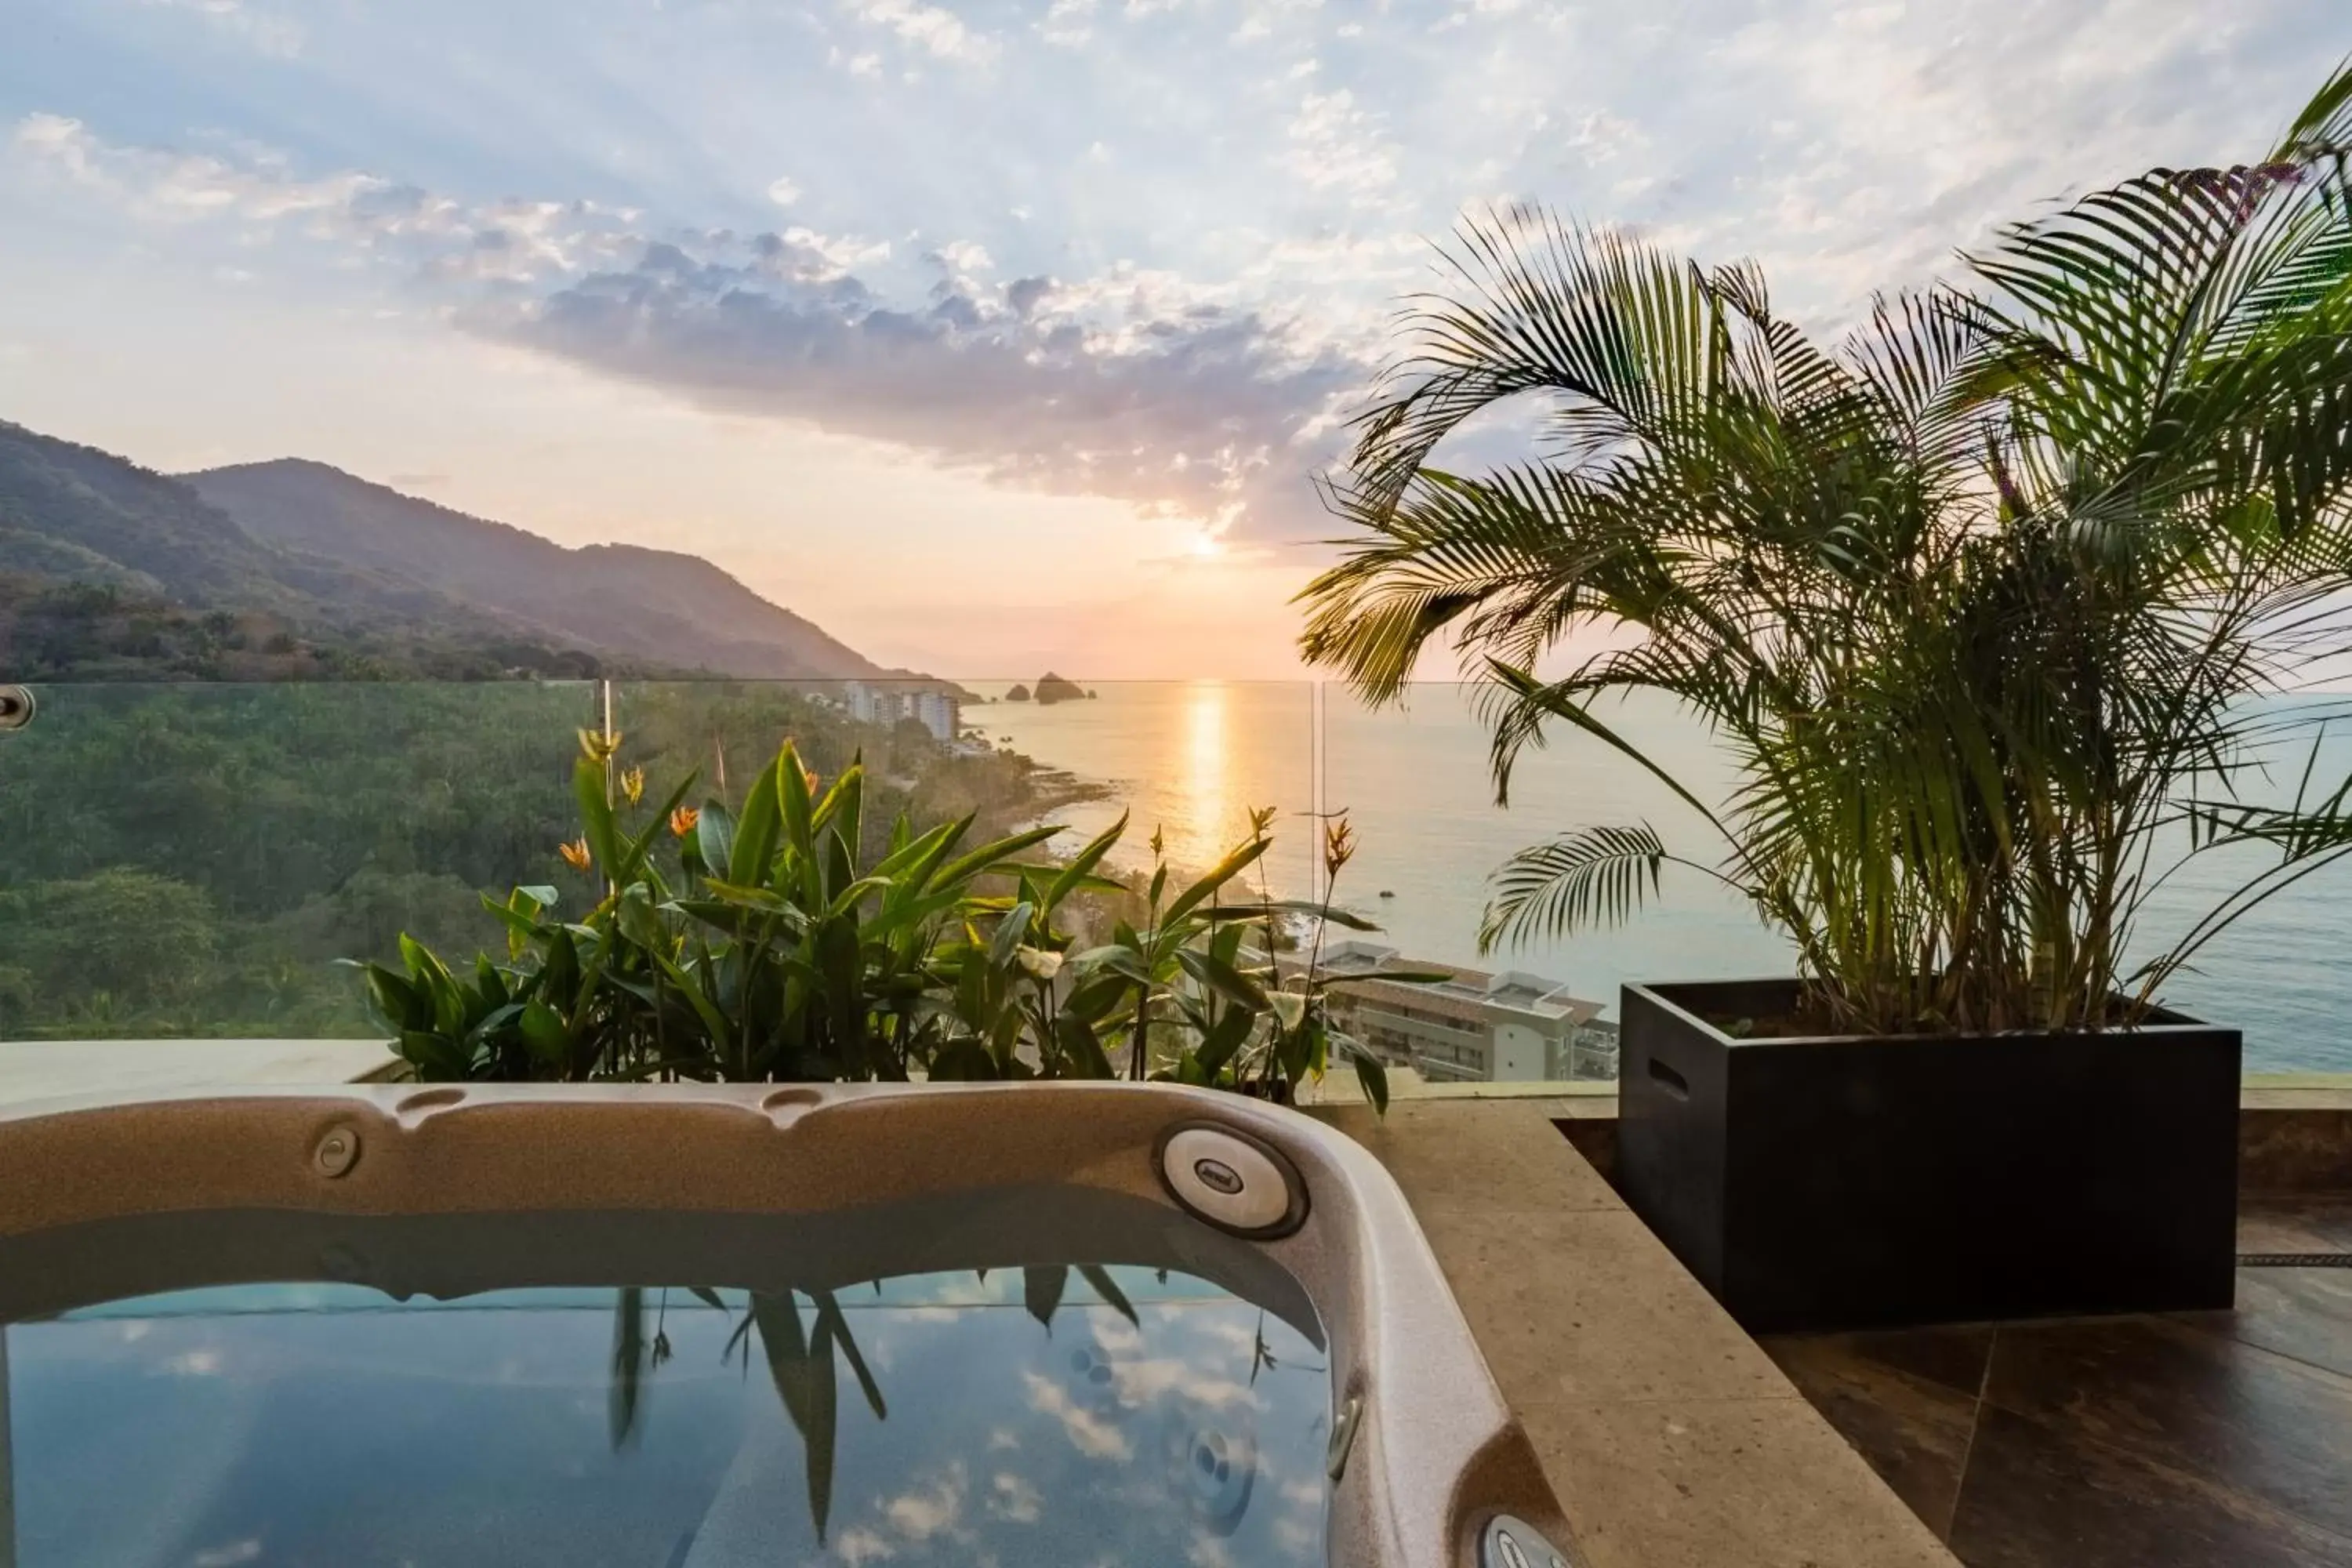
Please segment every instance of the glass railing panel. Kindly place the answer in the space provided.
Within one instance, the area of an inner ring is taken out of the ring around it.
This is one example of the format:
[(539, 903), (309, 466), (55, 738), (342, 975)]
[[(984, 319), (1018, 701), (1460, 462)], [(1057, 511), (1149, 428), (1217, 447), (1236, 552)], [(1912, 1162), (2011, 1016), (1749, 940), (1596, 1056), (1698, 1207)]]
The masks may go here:
[[(0, 742), (0, 1039), (140, 1037), (362, 1037), (375, 1033), (343, 958), (392, 958), (404, 931), (459, 957), (502, 945), (477, 895), (527, 883), (598, 893), (559, 853), (579, 830), (570, 782), (580, 731), (603, 725), (608, 689), (595, 681), (474, 683), (67, 684), (40, 688), (37, 721)], [(1132, 823), (1111, 868), (1147, 873), (1156, 828), (1175, 877), (1200, 870), (1246, 836), (1253, 808), (1277, 812), (1264, 881), (1278, 898), (1318, 895), (1318, 812), (1348, 814), (1358, 847), (1333, 890), (1338, 903), (1381, 930), (1326, 935), (1490, 976), (1512, 971), (1535, 995), (1590, 1005), (1563, 1039), (1487, 1060), (1490, 1075), (1604, 1079), (1622, 983), (1788, 973), (1790, 948), (1719, 884), (1671, 871), (1652, 906), (1623, 924), (1479, 945), (1493, 872), (1516, 850), (1585, 823), (1650, 821), (1676, 850), (1712, 861), (1707, 827), (1634, 763), (1594, 740), (1563, 733), (1519, 760), (1507, 808), (1496, 803), (1486, 733), (1469, 687), (1417, 684), (1401, 704), (1369, 710), (1340, 687), (1276, 682), (1082, 682), (1041, 703), (1034, 681), (968, 679), (862, 682), (635, 681), (608, 688), (624, 766), (644, 768), (649, 806), (682, 778), (733, 804), (788, 736), (823, 774), (866, 757), (877, 842), (900, 807), (924, 824), (971, 813), (982, 836), (1046, 821), (1067, 827), (1046, 853), (1066, 856), (1126, 810)], [(2352, 903), (2352, 862), (2319, 872), (2237, 921), (2163, 988), (2171, 1005), (2245, 1029), (2249, 1071), (2352, 1071), (2352, 1000), (2336, 911)], [(2151, 900), (2133, 942), (2136, 959), (2168, 942), (2255, 868), (2251, 852), (2192, 861)], [(1719, 801), (1734, 781), (1697, 726), (1637, 700), (1616, 714), (1622, 730)], [(1475, 1068), (1462, 1035), (1489, 1029), (1481, 980), (1433, 994), (1423, 1025), (1456, 1079)], [(2305, 735), (2245, 787), (2258, 798), (2291, 798), (2308, 760)], [(2352, 731), (2328, 733), (2310, 774), (2328, 788), (2352, 770)]]
[[(656, 821), (684, 778), (695, 778), (684, 805), (708, 812), (714, 801), (741, 822), (749, 792), (787, 742), (822, 794), (860, 760), (865, 779), (852, 875), (870, 875), (887, 856), (898, 820), (914, 834), (971, 817), (956, 857), (1030, 829), (1050, 834), (1014, 855), (1016, 868), (1066, 863), (1125, 816), (1128, 824), (1089, 882), (1050, 893), (1050, 878), (985, 874), (962, 890), (980, 898), (1054, 898), (1033, 963), (1089, 952), (1160, 924), (1151, 901), (1155, 868), (1166, 868), (1160, 911), (1254, 836), (1254, 813), (1271, 813), (1268, 851), (1199, 906), (1258, 909), (1261, 900), (1309, 897), (1315, 853), (1313, 688), (1306, 683), (1029, 681), (908, 678), (850, 682), (615, 682), (612, 718), (625, 823), (656, 834), (656, 868), (672, 881), (696, 873)], [(1174, 1071), (1189, 1039), (1179, 992), (1197, 985), (1171, 952), (1136, 962), (1153, 972), (1150, 993), (1076, 1019), (1060, 1013), (1080, 982), (1079, 971), (1003, 971), (973, 985), (937, 978), (926, 1026), (882, 1025), (882, 1036), (910, 1051), (887, 1070), (990, 1077), (1013, 1068), (1065, 1071), (1067, 1029), (1088, 1033), (1110, 1070), (1128, 1071), (1137, 1012), (1151, 1016), (1150, 1071)], [(1269, 940), (1288, 953), (1311, 938), (1311, 923), (1294, 911), (1274, 911), (1272, 925), (1254, 921), (1246, 939), (1259, 956)], [(951, 917), (935, 936), (953, 946), (962, 929)], [(1034, 1008), (1055, 1017), (1050, 1035), (1038, 1036)], [(762, 1070), (747, 1058), (720, 1064), (729, 1072)], [(829, 1064), (806, 1060), (790, 1070), (823, 1073)]]
[[(1780, 973), (1791, 969), (1789, 944), (1761, 926), (1744, 902), (1703, 877), (1669, 878), (1659, 899), (1627, 922), (1561, 934), (1533, 932), (1482, 950), (1480, 933), (1496, 872), (1516, 851), (1585, 824), (1649, 822), (1676, 851), (1712, 859), (1706, 824), (1624, 755), (1579, 734), (1523, 752), (1512, 772), (1507, 807), (1497, 803), (1487, 729), (1478, 713), (1476, 688), (1455, 683), (1413, 683), (1398, 702), (1371, 708), (1335, 683), (1322, 691), (1323, 795), (1327, 809), (1349, 813), (1361, 847), (1335, 888), (1338, 903), (1381, 924), (1381, 932), (1352, 940), (1393, 949), (1401, 960), (1460, 968), (1475, 978), (1432, 993), (1428, 1005), (1489, 1039), (1490, 1050), (1465, 1057), (1453, 1032), (1433, 1021), (1390, 1034), (1430, 1056), (1431, 1079), (1604, 1079), (1614, 1076), (1614, 1030), (1622, 983)], [(1728, 773), (1701, 731), (1664, 705), (1633, 702), (1616, 716), (1622, 733), (1707, 791), (1728, 785)], [(1507, 973), (1513, 981), (1490, 995), (1489, 982)]]
[(869, 782), (866, 829), (877, 847), (902, 808), (918, 827), (973, 814), (973, 841), (1045, 823), (1063, 826), (1046, 853), (1066, 857), (1127, 813), (1130, 825), (1107, 864), (1121, 872), (1149, 872), (1156, 830), (1174, 878), (1204, 870), (1248, 837), (1253, 808), (1272, 807), (1277, 815), (1265, 872), (1277, 897), (1309, 893), (1314, 830), (1313, 687), (1306, 682), (1071, 682), (1043, 689), (1035, 679), (910, 679), (866, 681), (616, 681), (613, 710), (625, 764), (646, 768), (647, 791), (661, 796), (686, 773), (731, 806), (787, 738), (823, 779), (862, 756)]
[(593, 683), (62, 684), (39, 687), (35, 721), (0, 738), (0, 1039), (205, 1037), (316, 1038), (376, 1035), (345, 958), (394, 958), (403, 931), (450, 952), (470, 952), (498, 940), (477, 889), (548, 879), (555, 847), (573, 832), (569, 776), (577, 730), (592, 720)]
[(1261, 868), (1277, 897), (1307, 897), (1312, 893), (1315, 834), (1314, 688), (1306, 682), (1202, 680), (1087, 683), (1087, 699), (1045, 703), (1006, 700), (1013, 688), (1002, 680), (968, 683), (986, 702), (968, 710), (992, 743), (1035, 764), (1042, 793), (1071, 796), (1050, 810), (1051, 819), (1070, 824), (1073, 839), (1101, 829), (1126, 811), (1130, 827), (1114, 861), (1132, 869), (1150, 865), (1151, 834), (1161, 834), (1167, 860), (1180, 873), (1204, 870), (1249, 837), (1252, 811), (1272, 808), (1274, 843)]
[[(2242, 1030), (2247, 1073), (2352, 1071), (2352, 859), (2320, 866), (2229, 922), (2160, 988), (2160, 999), (2181, 1013)], [(2341, 694), (2269, 699), (2248, 715), (2261, 766), (2239, 773), (2234, 793), (2249, 803), (2289, 807), (2301, 793), (2310, 805), (2331, 794), (2352, 773), (2352, 702)], [(2241, 845), (2208, 850), (2164, 873), (2189, 846), (2185, 829), (2162, 835), (2150, 865), (2150, 881), (2162, 878), (2147, 900), (2129, 948), (2135, 966), (2170, 949), (2259, 874), (2277, 866), (2278, 856), (2259, 847)], [(2221, 792), (2207, 784), (2199, 794), (2218, 798)]]
[[(1665, 869), (1663, 888), (1633, 919), (1562, 935), (1533, 932), (1479, 950), (1480, 916), (1495, 891), (1491, 875), (1517, 849), (1582, 825), (1649, 822), (1675, 852), (1714, 864), (1722, 849), (1705, 823), (1640, 766), (1599, 741), (1556, 725), (1548, 746), (1523, 752), (1512, 773), (1508, 807), (1496, 805), (1489, 741), (1473, 687), (1417, 683), (1400, 704), (1370, 710), (1338, 685), (1324, 689), (1324, 802), (1349, 812), (1363, 847), (1338, 889), (1339, 902), (1382, 923), (1377, 941), (1402, 956), (1492, 973), (1516, 970), (1601, 1006), (1600, 1023), (1613, 1024), (1622, 984), (1791, 973), (1794, 951), (1735, 894), (1698, 874)], [(2352, 905), (2352, 858), (2318, 869), (2235, 920), (2160, 987), (2159, 999), (2183, 1013), (2242, 1029), (2248, 1073), (2352, 1072), (2352, 973), (2343, 963), (2347, 930), (2339, 911)], [(2166, 950), (2277, 856), (2244, 846), (2200, 855), (2163, 878), (2143, 908), (2126, 971)], [(2352, 722), (2326, 728), (2278, 723), (2260, 770), (2239, 776), (2240, 798), (2285, 806), (2300, 789), (2323, 797), (2352, 773)], [(1727, 758), (1698, 726), (1661, 700), (1633, 700), (1610, 713), (1610, 722), (1714, 805), (1726, 800), (1736, 782)], [(1459, 1042), (1427, 1022), (1408, 1033), (1433, 1054), (1433, 1079), (1464, 1079)], [(2346, 714), (2343, 697), (2315, 696), (2273, 701), (2263, 720)], [(2159, 835), (2146, 874), (2153, 883), (2189, 846), (2185, 828)], [(1600, 1069), (1599, 1055), (1581, 1052), (1566, 1071), (1556, 1050), (1545, 1063), (1549, 1077), (1580, 1077)], [(1524, 1056), (1502, 1077), (1523, 1076)]]

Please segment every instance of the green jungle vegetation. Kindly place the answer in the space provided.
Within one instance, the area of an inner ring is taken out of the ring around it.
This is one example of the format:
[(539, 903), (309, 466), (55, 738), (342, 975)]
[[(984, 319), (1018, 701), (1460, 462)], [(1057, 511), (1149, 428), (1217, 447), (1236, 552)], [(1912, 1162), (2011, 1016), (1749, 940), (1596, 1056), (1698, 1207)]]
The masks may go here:
[[(452, 952), (501, 945), (504, 928), (482, 907), (481, 890), (552, 883), (579, 917), (603, 894), (558, 853), (578, 830), (572, 780), (580, 731), (600, 723), (598, 682), (510, 681), (473, 683), (376, 682), (225, 685), (89, 684), (39, 688), (40, 719), (0, 748), (0, 1038), (170, 1036), (357, 1037), (381, 1033), (344, 959), (396, 959), (403, 931)], [(1067, 798), (1067, 783), (1010, 753), (959, 754), (909, 721), (890, 729), (858, 724), (803, 690), (753, 681), (616, 683), (614, 718), (624, 762), (666, 781), (698, 774), (698, 795), (737, 803), (785, 739), (828, 777), (864, 757), (875, 853), (901, 809), (924, 826), (976, 813), (976, 830), (995, 836)]]

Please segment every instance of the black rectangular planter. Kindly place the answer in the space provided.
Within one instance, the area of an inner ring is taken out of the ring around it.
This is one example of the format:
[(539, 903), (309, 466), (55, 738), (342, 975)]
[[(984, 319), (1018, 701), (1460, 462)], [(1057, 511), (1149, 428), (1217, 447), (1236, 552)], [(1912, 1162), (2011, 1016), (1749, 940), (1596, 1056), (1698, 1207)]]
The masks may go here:
[(2068, 1314), (2230, 1307), (2234, 1274), (2241, 1034), (2166, 1014), (2132, 1031), (1945, 1037), (1732, 1038), (1705, 1018), (1769, 1017), (1791, 1010), (1795, 981), (1742, 981), (1622, 987), (1618, 1180), (1629, 1205), (1747, 1329), (1760, 1332)]

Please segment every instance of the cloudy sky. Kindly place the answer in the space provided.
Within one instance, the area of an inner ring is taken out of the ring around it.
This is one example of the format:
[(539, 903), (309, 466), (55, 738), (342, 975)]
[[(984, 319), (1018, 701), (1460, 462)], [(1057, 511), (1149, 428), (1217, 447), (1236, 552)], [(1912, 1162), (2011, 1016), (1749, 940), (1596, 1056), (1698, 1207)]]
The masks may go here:
[(1329, 531), (1308, 479), (1331, 459), (1398, 297), (1429, 280), (1430, 244), (1466, 209), (1527, 199), (1649, 232), (1706, 260), (1761, 258), (1782, 305), (1833, 327), (1873, 289), (1922, 281), (1998, 220), (2145, 166), (2255, 157), (2352, 42), (2344, 0), (0, 0), (0, 416), (174, 469), (299, 454), (571, 543), (623, 539), (698, 552), (878, 658), (950, 673), (1028, 675), (1048, 664), (1097, 677), (1294, 675), (1292, 594)]

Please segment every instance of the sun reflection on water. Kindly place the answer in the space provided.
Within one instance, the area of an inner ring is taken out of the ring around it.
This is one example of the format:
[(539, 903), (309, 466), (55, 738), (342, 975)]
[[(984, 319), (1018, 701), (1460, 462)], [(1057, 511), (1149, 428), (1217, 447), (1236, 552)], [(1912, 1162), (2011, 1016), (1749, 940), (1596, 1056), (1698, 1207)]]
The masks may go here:
[(1180, 762), (1183, 795), (1191, 807), (1181, 825), (1170, 824), (1170, 856), (1178, 865), (1198, 868), (1213, 864), (1237, 837), (1238, 814), (1228, 799), (1228, 760), (1231, 744), (1227, 689), (1222, 683), (1203, 681), (1192, 684), (1185, 690), (1182, 727), (1184, 739)]

